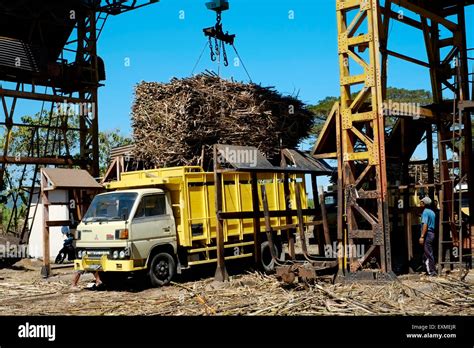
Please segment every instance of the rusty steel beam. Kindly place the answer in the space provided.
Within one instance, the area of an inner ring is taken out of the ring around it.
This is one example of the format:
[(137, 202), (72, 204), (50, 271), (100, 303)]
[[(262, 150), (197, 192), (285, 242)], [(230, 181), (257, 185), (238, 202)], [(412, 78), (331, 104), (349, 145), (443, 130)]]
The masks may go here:
[(85, 98), (81, 98), (50, 94), (24, 91), (15, 90), (0, 88), (0, 96), (30, 100), (50, 102), (61, 103), (65, 102), (66, 103), (82, 104), (83, 103), (89, 102), (89, 100)]
[(77, 160), (72, 159), (74, 158), (66, 157), (28, 157), (20, 156), (16, 157), (10, 156), (0, 156), (0, 163), (3, 164), (31, 165), (37, 164), (44, 165), (52, 165), (65, 166), (80, 165), (84, 163), (83, 161)]
[[(418, 115), (406, 114), (427, 119), (418, 125), (427, 129), (427, 158), (429, 170), (429, 190), (432, 195), (442, 182), (444, 197), (452, 197), (455, 186), (460, 179), (453, 181), (449, 178), (449, 171), (446, 165), (440, 166), (441, 182), (434, 182), (432, 127), (430, 123), (437, 125), (439, 158), (441, 163), (447, 163), (447, 149), (460, 152), (461, 163), (453, 168), (463, 171), (458, 177), (467, 176), (469, 184), (473, 185), (472, 147), (466, 146), (452, 146), (446, 140), (453, 136), (450, 128), (453, 124), (447, 103), (454, 103), (446, 93), (454, 93), (460, 109), (469, 104), (471, 99), (468, 84), (468, 71), (466, 43), (465, 3), (453, 3), (448, 9), (440, 3), (439, 8), (429, 1), (386, 0), (381, 7), (382, 0), (337, 0), (338, 45), (341, 93), (340, 107), (332, 110), (313, 150), (312, 156), (319, 158), (338, 158), (338, 245), (350, 245), (358, 240), (370, 248), (364, 257), (348, 262), (353, 266), (359, 261), (363, 261), (358, 270), (364, 267), (363, 263), (370, 259), (370, 251), (379, 254), (380, 270), (390, 272), (391, 263), (390, 230), (388, 210), (388, 194), (387, 161), (395, 159), (386, 157), (385, 148), (384, 116), (391, 114), (384, 104), (387, 88), (387, 63), (389, 55), (426, 68), (430, 76), (434, 103), (431, 109), (421, 109)], [(387, 48), (390, 37), (389, 26), (391, 19), (420, 30), (423, 34), (428, 59), (423, 61)], [(389, 183), (398, 190), (411, 186), (406, 172), (409, 160), (405, 146), (411, 146), (409, 141), (401, 141), (404, 172), (401, 185)], [(467, 106), (462, 119), (464, 144), (472, 143), (470, 110)], [(405, 235), (411, 234), (409, 201), (407, 191), (403, 195), (404, 204), (403, 215)], [(454, 209), (449, 202), (443, 209), (446, 220), (453, 220)], [(393, 11), (393, 4), (398, 5), (412, 13), (411, 17)], [(345, 270), (348, 255), (342, 255), (340, 262), (340, 272)], [(474, 190), (469, 189), (471, 213), (474, 209)], [(448, 37), (439, 38), (441, 26), (448, 30)], [(335, 141), (337, 152), (333, 152)], [(334, 140), (334, 123), (336, 130)], [(357, 75), (351, 72), (359, 71)]]
[[(426, 7), (417, 5), (407, 0), (392, 0), (392, 2), (409, 10), (425, 18), (444, 26), (446, 28), (453, 32), (458, 30), (459, 28), (457, 24), (448, 19), (443, 16), (439, 15)], [(464, 5), (462, 4), (459, 6), (464, 7)]]
[[(440, 14), (445, 17), (450, 17), (449, 22), (456, 24), (452, 29), (449, 37), (440, 38), (439, 27), (444, 22), (438, 20), (429, 24), (426, 18), (421, 15), (426, 48), (430, 66), (430, 73), (434, 103), (440, 105), (453, 98), (453, 111), (451, 117), (437, 118), (438, 143), (438, 156), (440, 164), (440, 181), (441, 187), (440, 196), (440, 228), (439, 235), (444, 237), (440, 239), (439, 261), (442, 265), (444, 261), (444, 249), (445, 245), (443, 238), (450, 234), (455, 238), (459, 234), (455, 224), (455, 215), (460, 213), (454, 203), (455, 191), (458, 180), (452, 177), (450, 170), (454, 167), (460, 171), (458, 175), (459, 179), (467, 175), (468, 192), (472, 191), (472, 172), (468, 169), (472, 164), (472, 146), (462, 146), (472, 142), (470, 117), (457, 102), (462, 102), (470, 99), (468, 61), (467, 62), (466, 26), (463, 4), (457, 4), (448, 13)], [(455, 123), (461, 123), (464, 130), (459, 135), (464, 139), (457, 142), (458, 146), (452, 143), (453, 132), (450, 127), (457, 127)], [(458, 152), (459, 158), (459, 164), (451, 166), (449, 159), (448, 151)], [(444, 86), (449, 87), (455, 97), (448, 96), (443, 92)], [(460, 249), (459, 258), (459, 266), (461, 266), (462, 253)], [(461, 117), (454, 117), (454, 113), (460, 113)], [(474, 203), (471, 198), (470, 205), (471, 209)], [(462, 239), (462, 227), (460, 231)]]
[(405, 15), (401, 16), (400, 13), (395, 12), (392, 10), (385, 12), (386, 10), (386, 6), (380, 6), (380, 8), (384, 16), (391, 17), (389, 18), (408, 25), (421, 30), (422, 28), (421, 23)]
[[(100, 86), (99, 79), (99, 65), (97, 53), (97, 12), (93, 9), (86, 9), (77, 14), (77, 22), (74, 35), (78, 38), (68, 43), (62, 49), (69, 52), (71, 47), (75, 53), (74, 60), (63, 64), (74, 64), (87, 67), (83, 72), (84, 77), (72, 92), (59, 89), (54, 78), (38, 81), (34, 74), (29, 77), (8, 75), (10, 80), (16, 83), (16, 88), (0, 88), (0, 95), (4, 116), (0, 123), (5, 133), (0, 160), (0, 184), (6, 183), (12, 187), (30, 185), (30, 193), (34, 192), (35, 182), (41, 167), (46, 165), (63, 166), (78, 166), (89, 171), (94, 176), (99, 176), (98, 129), (98, 115), (97, 92)], [(16, 105), (25, 100), (31, 100), (43, 102), (40, 114), (41, 122), (37, 125), (15, 121)], [(28, 218), (18, 219), (17, 198), (13, 191), (13, 209), (15, 213), (8, 223), (7, 232), (21, 234), (24, 240), (28, 239)], [(83, 108), (87, 105), (87, 111), (93, 110), (90, 113), (71, 116), (78, 117), (79, 126), (71, 125), (69, 121), (69, 115), (59, 113), (55, 108), (59, 104), (77, 105)], [(31, 136), (29, 147), (20, 153), (13, 149), (15, 131), (13, 127)], [(9, 171), (12, 166), (18, 167), (22, 166), (21, 174), (13, 183)], [(78, 134), (79, 144), (77, 153), (71, 153), (74, 146), (71, 142), (70, 134)], [(25, 221), (20, 233), (16, 221)], [(35, 170), (32, 174), (26, 169), (28, 165)], [(43, 93), (38, 92), (38, 85), (45, 88)], [(30, 194), (28, 208), (32, 201), (32, 194)], [(4, 68), (0, 67), (0, 73), (5, 73)], [(29, 207), (25, 215), (29, 216)], [(47, 40), (46, 36), (41, 40)]]
[[(379, 9), (377, 0), (337, 0), (337, 14), (341, 95), (341, 102), (340, 106), (341, 122), (338, 128), (341, 135), (342, 177), (342, 188), (344, 192), (346, 223), (337, 229), (341, 231), (347, 227), (349, 245), (356, 241), (370, 244), (369, 253), (378, 254), (382, 272), (391, 272), (391, 267), (388, 212), (388, 202), (383, 105), (384, 89), (381, 76), (382, 65), (381, 63)], [(360, 166), (364, 168), (364, 177), (359, 180), (359, 185), (368, 185), (375, 194), (371, 198), (362, 200), (358, 197), (356, 183)], [(365, 71), (360, 75), (353, 75), (351, 67), (355, 63), (348, 58), (354, 58), (355, 50), (368, 48), (368, 60), (359, 56), (353, 61)], [(360, 229), (358, 224), (364, 224), (358, 217), (365, 216), (365, 228), (370, 227), (370, 233), (366, 233), (363, 240), (359, 240), (354, 232)], [(364, 100), (369, 101), (369, 110), (360, 110)], [(358, 87), (357, 97), (353, 100), (352, 93)], [(362, 149), (356, 149), (356, 143), (362, 143)], [(371, 254), (367, 254), (361, 260), (367, 260)], [(352, 13), (356, 13), (354, 19), (350, 20)], [(339, 232), (339, 239), (345, 242)], [(359, 17), (364, 17), (364, 21), (360, 21)]]

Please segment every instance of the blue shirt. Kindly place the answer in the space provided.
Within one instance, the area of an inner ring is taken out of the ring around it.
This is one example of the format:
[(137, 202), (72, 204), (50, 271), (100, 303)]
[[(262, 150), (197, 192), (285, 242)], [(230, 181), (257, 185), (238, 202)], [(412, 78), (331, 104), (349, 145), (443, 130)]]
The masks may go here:
[(425, 224), (428, 226), (428, 232), (434, 232), (435, 230), (435, 226), (436, 216), (434, 212), (431, 209), (425, 208), (422, 214), (422, 225)]

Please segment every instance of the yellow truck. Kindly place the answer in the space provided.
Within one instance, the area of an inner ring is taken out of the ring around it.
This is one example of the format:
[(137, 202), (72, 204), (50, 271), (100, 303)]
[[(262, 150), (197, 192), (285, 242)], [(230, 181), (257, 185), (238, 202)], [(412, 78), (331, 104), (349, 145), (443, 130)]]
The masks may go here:
[[(76, 246), (78, 258), (74, 262), (76, 270), (99, 271), (105, 280), (114, 275), (140, 271), (146, 273), (153, 286), (161, 286), (169, 283), (175, 274), (194, 266), (217, 261), (216, 230), (216, 215), (214, 173), (205, 171), (200, 167), (175, 167), (122, 173), (120, 180), (104, 184), (109, 192), (96, 195), (76, 231)], [(230, 218), (223, 221), (224, 255), (225, 260), (253, 257), (254, 251), (254, 219), (248, 214), (254, 211), (252, 196), (251, 173), (237, 172), (225, 172), (222, 176), (222, 211), (228, 213), (243, 213), (245, 218)], [(298, 224), (298, 219), (294, 211), (296, 204), (296, 185), (300, 192), (301, 208), (308, 210), (304, 174), (294, 173), (286, 176), (286, 189), (282, 173), (258, 173), (259, 201), (259, 211), (263, 211), (261, 186), (264, 185), (270, 213), (287, 211), (290, 206), (293, 212), (288, 222), (288, 214), (274, 214), (266, 219), (259, 215), (262, 240), (266, 238), (266, 220), (277, 231), (289, 223)], [(270, 269), (275, 265), (267, 242), (262, 242), (262, 253), (268, 256), (261, 259), (265, 269)], [(275, 241), (275, 252), (281, 253), (281, 244)]]

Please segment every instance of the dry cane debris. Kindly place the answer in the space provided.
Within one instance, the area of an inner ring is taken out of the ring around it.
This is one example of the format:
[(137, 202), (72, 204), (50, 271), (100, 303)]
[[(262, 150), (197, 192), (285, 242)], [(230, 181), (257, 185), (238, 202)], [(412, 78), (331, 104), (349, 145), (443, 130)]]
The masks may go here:
[(279, 94), (273, 89), (254, 84), (245, 84), (222, 79), (212, 74), (202, 74), (191, 78), (179, 79), (172, 79), (170, 83), (141, 82), (135, 88), (135, 100), (132, 113), (133, 135), (135, 143), (135, 156), (146, 163), (147, 167), (165, 167), (185, 165), (198, 165), (204, 146), (205, 154), (204, 168), (208, 168), (212, 159), (211, 146), (217, 143), (235, 145), (255, 146), (271, 159), (279, 159), (279, 151), (282, 147), (295, 148), (301, 140), (307, 136), (313, 122), (313, 114), (296, 98)]
[(39, 279), (18, 283), (11, 280), (0, 282), (0, 311), (8, 315), (172, 315), (237, 315), (260, 316), (276, 315), (280, 316), (349, 315), (474, 315), (474, 292), (471, 284), (454, 279), (446, 278), (426, 278), (414, 279), (401, 277), (399, 281), (380, 284), (370, 284), (354, 283), (345, 285), (324, 283), (287, 285), (278, 282), (274, 276), (252, 273), (234, 277), (229, 282), (217, 283), (210, 279), (185, 283), (176, 283), (164, 288), (141, 290), (138, 294), (134, 291), (114, 290), (103, 292), (93, 292), (85, 290), (77, 292), (71, 290), (69, 280), (46, 281)]

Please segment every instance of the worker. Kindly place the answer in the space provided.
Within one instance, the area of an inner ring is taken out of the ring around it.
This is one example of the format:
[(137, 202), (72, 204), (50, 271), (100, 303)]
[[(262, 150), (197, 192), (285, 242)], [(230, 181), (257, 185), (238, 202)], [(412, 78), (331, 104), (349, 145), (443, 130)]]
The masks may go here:
[[(100, 272), (96, 271), (94, 273), (95, 282), (92, 287), (88, 288), (91, 290), (105, 290), (104, 284), (102, 282), (100, 278), (99, 273)], [(81, 270), (79, 270), (75, 272), (72, 285), (72, 288), (78, 288), (78, 282), (80, 278), (81, 275), (85, 273), (85, 271)]]
[(421, 223), (421, 236), (419, 240), (420, 245), (422, 245), (424, 249), (424, 257), (423, 257), (427, 272), (428, 276), (433, 276), (437, 275), (435, 264), (434, 254), (433, 250), (433, 246), (435, 235), (435, 228), (436, 216), (434, 212), (431, 208), (432, 200), (427, 196), (421, 200), (420, 205), (424, 209), (422, 214)]

